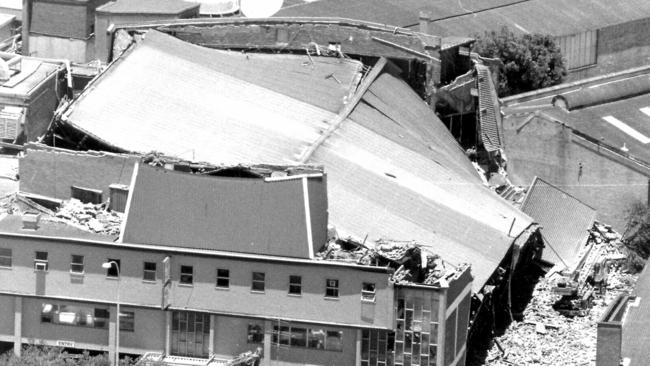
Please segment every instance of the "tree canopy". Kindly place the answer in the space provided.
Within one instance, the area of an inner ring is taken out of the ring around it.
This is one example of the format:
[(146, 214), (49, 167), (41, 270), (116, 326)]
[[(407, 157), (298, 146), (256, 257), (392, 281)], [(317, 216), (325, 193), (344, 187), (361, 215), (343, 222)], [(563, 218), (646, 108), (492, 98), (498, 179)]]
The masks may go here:
[(500, 70), (498, 94), (502, 97), (547, 87), (561, 83), (567, 74), (566, 68), (559, 48), (550, 35), (532, 34), (516, 35), (505, 26), (498, 32), (494, 31), (486, 32), (482, 35), (475, 35), (476, 41), (472, 50), (484, 57), (501, 59), (505, 66)]

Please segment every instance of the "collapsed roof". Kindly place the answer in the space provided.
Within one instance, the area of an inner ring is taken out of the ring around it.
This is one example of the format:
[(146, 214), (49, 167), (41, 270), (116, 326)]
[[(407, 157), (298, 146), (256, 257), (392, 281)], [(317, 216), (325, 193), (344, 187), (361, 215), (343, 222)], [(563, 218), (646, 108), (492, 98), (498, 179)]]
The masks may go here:
[[(59, 127), (71, 129), (116, 151), (145, 152), (153, 150), (215, 163), (311, 164), (324, 166), (328, 176), (329, 220), (342, 235), (356, 238), (410, 240), (429, 245), (451, 263), (471, 263), (475, 277), (474, 290), (480, 289), (497, 267), (517, 237), (531, 225), (532, 219), (508, 204), (482, 184), (474, 168), (450, 133), (420, 97), (382, 62), (364, 75), (362, 63), (344, 58), (328, 58), (305, 55), (275, 55), (218, 51), (196, 46), (155, 31), (149, 31), (144, 38), (109, 67), (63, 114)], [(161, 230), (178, 230), (176, 226), (161, 226)]]

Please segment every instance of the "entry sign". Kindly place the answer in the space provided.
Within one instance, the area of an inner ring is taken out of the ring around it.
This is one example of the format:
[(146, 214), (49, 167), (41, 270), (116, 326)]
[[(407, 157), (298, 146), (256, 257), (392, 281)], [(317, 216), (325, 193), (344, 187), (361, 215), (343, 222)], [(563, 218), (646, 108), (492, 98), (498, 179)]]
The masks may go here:
[(57, 346), (62, 347), (73, 348), (75, 347), (75, 343), (74, 341), (58, 340), (57, 339), (56, 344)]

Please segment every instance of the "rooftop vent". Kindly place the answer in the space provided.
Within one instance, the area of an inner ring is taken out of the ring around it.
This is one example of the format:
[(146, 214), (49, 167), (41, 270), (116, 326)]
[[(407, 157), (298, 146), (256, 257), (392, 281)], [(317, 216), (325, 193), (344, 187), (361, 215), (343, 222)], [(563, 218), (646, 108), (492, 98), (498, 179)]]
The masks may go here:
[(38, 213), (28, 212), (23, 214), (22, 219), (23, 227), (21, 227), (25, 230), (37, 230), (40, 219), (40, 214)]

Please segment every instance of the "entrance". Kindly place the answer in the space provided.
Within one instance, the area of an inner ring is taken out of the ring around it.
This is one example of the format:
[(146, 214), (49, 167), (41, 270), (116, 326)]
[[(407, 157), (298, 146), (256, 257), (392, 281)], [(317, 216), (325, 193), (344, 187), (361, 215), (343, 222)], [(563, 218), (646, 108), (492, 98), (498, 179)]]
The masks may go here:
[(209, 342), (210, 314), (205, 314), (192, 312), (174, 311), (172, 315), (171, 348), (171, 354), (181, 356), (196, 357), (209, 358)]

